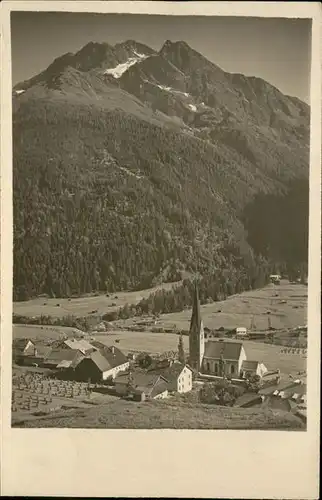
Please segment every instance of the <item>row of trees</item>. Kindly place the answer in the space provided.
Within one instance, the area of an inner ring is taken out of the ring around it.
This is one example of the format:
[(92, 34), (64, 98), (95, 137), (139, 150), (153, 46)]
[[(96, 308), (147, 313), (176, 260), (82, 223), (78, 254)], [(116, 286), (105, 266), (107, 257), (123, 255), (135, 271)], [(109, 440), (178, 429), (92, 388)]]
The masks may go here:
[[(249, 270), (245, 268), (237, 271), (235, 268), (218, 270), (210, 274), (200, 277), (198, 281), (199, 295), (201, 304), (209, 303), (216, 301), (225, 300), (228, 296), (252, 289), (262, 287), (268, 283), (271, 267), (267, 262), (261, 261), (257, 266)], [(104, 320), (113, 321), (119, 319), (123, 319), (144, 314), (160, 314), (178, 312), (191, 307), (193, 298), (194, 289), (193, 282), (189, 279), (185, 279), (182, 283), (168, 290), (160, 289), (143, 299), (137, 305), (131, 305), (127, 304), (122, 308), (104, 315)]]
[(76, 328), (82, 331), (88, 332), (91, 328), (91, 320), (87, 317), (77, 317), (73, 315), (66, 315), (62, 317), (55, 317), (48, 315), (33, 316), (33, 317), (15, 314), (13, 314), (13, 324), (28, 324), (39, 325), (58, 326), (62, 326)]

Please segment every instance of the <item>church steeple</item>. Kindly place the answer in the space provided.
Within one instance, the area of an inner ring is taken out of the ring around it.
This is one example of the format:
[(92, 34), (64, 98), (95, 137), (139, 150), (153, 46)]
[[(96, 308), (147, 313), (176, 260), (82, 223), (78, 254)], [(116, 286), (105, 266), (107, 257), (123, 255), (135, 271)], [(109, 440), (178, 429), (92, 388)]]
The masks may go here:
[(189, 340), (189, 360), (191, 367), (199, 372), (202, 365), (203, 358), (204, 354), (204, 332), (200, 309), (199, 293), (198, 288), (197, 282), (195, 279), (194, 289), (193, 306), (191, 319), (190, 323)]

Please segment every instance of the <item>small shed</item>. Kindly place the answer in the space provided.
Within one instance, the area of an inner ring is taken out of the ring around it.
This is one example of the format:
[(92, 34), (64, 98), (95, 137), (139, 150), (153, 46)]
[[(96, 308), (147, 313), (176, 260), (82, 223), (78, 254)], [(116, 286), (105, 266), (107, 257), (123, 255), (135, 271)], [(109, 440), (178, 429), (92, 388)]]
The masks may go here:
[(245, 327), (237, 327), (236, 330), (236, 335), (239, 336), (246, 336), (247, 334), (247, 328)]

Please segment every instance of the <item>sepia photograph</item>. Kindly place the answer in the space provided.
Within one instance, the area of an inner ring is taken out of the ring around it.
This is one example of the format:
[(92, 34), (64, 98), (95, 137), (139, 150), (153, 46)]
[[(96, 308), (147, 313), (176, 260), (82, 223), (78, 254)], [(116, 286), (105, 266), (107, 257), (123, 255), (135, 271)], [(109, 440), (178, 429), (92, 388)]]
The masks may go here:
[(317, 2), (41, 1), (3, 0), (0, 6), (1, 98), (1, 256), (0, 495), (123, 498), (227, 498), (317, 500), (319, 475), (321, 246), (321, 7)]
[(115, 14), (44, 12), (11, 12), (13, 184), (13, 251), (12, 426), (23, 428), (164, 429), (216, 429), (306, 431), (307, 411), (307, 326), (310, 119), (311, 19), (216, 17), (177, 17)]

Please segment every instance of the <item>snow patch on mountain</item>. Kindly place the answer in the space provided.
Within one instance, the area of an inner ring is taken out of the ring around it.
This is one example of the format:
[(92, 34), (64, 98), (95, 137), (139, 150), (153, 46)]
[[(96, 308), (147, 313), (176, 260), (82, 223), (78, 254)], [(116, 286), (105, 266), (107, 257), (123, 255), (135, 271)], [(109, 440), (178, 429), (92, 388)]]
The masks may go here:
[(104, 74), (111, 75), (116, 79), (118, 79), (132, 66), (139, 62), (144, 60), (145, 59), (150, 56), (143, 54), (139, 53), (134, 50), (133, 53), (134, 53), (134, 57), (129, 58), (126, 62), (118, 64), (115, 68), (111, 68), (104, 71)]
[[(189, 97), (189, 95), (188, 93), (177, 90), (170, 87), (165, 86), (161, 85), (158, 84), (157, 86), (161, 89), (169, 92), (181, 94), (185, 96), (185, 97)], [(148, 82), (151, 83), (153, 82)]]

